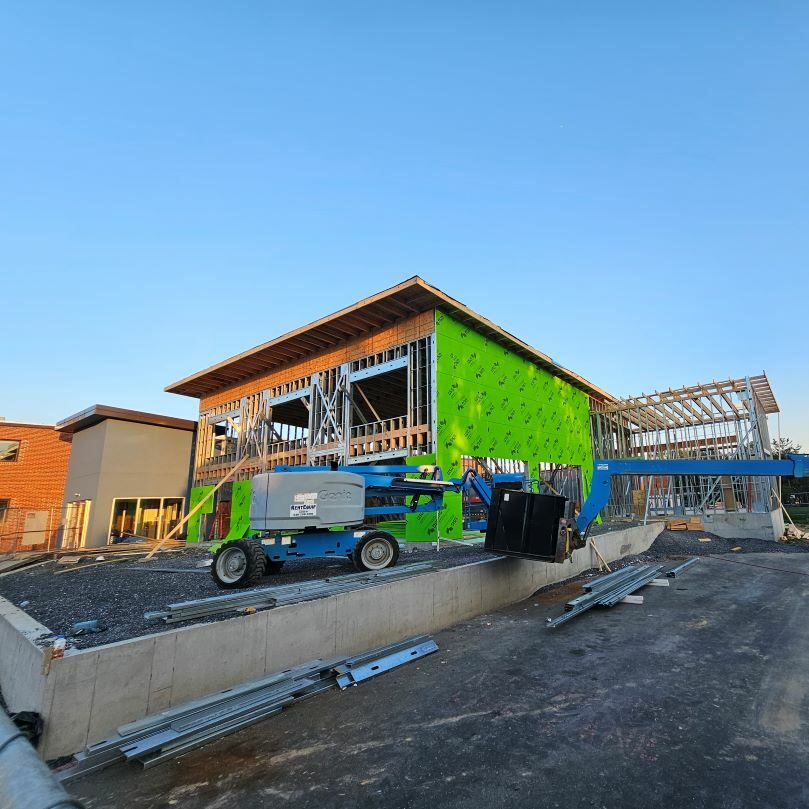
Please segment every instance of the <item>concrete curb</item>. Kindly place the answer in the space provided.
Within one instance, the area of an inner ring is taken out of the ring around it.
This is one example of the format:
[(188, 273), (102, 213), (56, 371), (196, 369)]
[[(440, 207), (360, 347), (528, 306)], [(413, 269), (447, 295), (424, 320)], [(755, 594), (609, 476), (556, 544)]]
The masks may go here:
[[(68, 652), (63, 659), (53, 661), (47, 677), (40, 675), (38, 684), (30, 679), (35, 663), (31, 650), (15, 651), (13, 634), (4, 628), (5, 615), (0, 610), (0, 659), (20, 655), (19, 677), (16, 663), (0, 670), (0, 685), (13, 710), (23, 705), (44, 715), (46, 728), (39, 750), (44, 759), (75, 753), (89, 743), (103, 739), (122, 724), (187, 701), (312, 659), (354, 654), (416, 634), (436, 632), (473, 617), (521, 601), (544, 586), (573, 577), (597, 564), (590, 547), (576, 551), (571, 562), (561, 565), (500, 558), (440, 570), (366, 589), (211, 623), (187, 627), (84, 650)], [(609, 561), (646, 550), (663, 528), (661, 523), (602, 534), (596, 538), (600, 551)], [(36, 651), (40, 667), (43, 652), (26, 638), (26, 642)]]

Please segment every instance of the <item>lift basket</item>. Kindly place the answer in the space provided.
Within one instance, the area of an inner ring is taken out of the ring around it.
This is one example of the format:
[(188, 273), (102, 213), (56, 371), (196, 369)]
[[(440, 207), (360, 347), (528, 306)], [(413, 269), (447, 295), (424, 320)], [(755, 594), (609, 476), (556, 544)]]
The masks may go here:
[(566, 498), (558, 496), (495, 489), (492, 493), (484, 549), (498, 554), (551, 562), (557, 561), (557, 546), (560, 534), (560, 518), (564, 517)]

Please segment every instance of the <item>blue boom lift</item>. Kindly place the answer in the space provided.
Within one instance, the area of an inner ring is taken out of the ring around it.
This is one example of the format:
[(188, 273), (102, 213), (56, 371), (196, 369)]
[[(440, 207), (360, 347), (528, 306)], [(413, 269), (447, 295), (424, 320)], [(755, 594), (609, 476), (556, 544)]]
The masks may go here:
[(595, 460), (593, 476), (589, 493), (578, 515), (571, 513), (572, 504), (564, 498), (552, 495), (517, 492), (494, 491), (489, 511), (485, 548), (494, 553), (544, 561), (561, 562), (570, 557), (574, 549), (585, 547), (588, 532), (599, 513), (607, 504), (610, 494), (612, 477), (626, 475), (649, 476), (662, 475), (804, 477), (809, 473), (809, 455), (790, 455), (781, 460), (651, 460), (637, 459)]
[(609, 499), (611, 477), (618, 475), (676, 475), (805, 477), (809, 472), (809, 455), (791, 455), (781, 460), (595, 460), (590, 492), (577, 516), (572, 512), (575, 505), (563, 497), (504, 487), (491, 487), (471, 469), (460, 478), (442, 481), (439, 466), (314, 466), (284, 467), (253, 477), (250, 522), (254, 537), (226, 542), (217, 551), (210, 569), (216, 582), (223, 589), (255, 585), (263, 575), (279, 572), (286, 560), (315, 557), (350, 557), (359, 570), (378, 570), (395, 565), (399, 554), (399, 542), (389, 533), (366, 523), (369, 517), (397, 516), (441, 510), (444, 492), (473, 491), (488, 511), (484, 548), (498, 554), (561, 563), (586, 542), (588, 530)]
[(402, 516), (415, 513), (436, 512), (442, 508), (444, 491), (461, 491), (461, 482), (442, 480), (437, 466), (334, 466), (330, 467), (316, 466), (280, 466), (273, 472), (256, 475), (252, 480), (250, 527), (258, 536), (226, 542), (217, 550), (211, 568), (214, 580), (223, 588), (247, 587), (257, 583), (263, 575), (279, 572), (286, 560), (316, 557), (349, 557), (360, 571), (378, 570), (395, 565), (399, 554), (399, 543), (393, 535), (368, 524), (368, 518)]

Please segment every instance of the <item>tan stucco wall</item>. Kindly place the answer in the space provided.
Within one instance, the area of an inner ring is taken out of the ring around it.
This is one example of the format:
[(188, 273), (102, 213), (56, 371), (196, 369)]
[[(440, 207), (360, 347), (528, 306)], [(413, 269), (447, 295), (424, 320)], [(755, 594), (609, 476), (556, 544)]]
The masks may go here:
[(88, 499), (92, 501), (85, 546), (98, 547), (107, 543), (113, 498), (156, 497), (187, 497), (188, 480), (193, 434), (189, 431), (109, 419), (75, 434), (65, 493), (65, 503)]

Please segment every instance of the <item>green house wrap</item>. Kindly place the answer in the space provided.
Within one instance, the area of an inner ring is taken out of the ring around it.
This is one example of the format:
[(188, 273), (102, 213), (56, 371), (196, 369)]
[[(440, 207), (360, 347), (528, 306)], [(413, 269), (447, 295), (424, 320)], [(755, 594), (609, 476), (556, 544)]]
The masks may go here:
[[(436, 311), (436, 379), (437, 409), (436, 460), (445, 478), (460, 476), (462, 455), (526, 461), (531, 477), (537, 477), (540, 462), (581, 466), (585, 495), (592, 475), (592, 455), (589, 419), (589, 398), (587, 394), (441, 311)], [(462, 511), (461, 494), (448, 494), (438, 520), (438, 532), (441, 538), (460, 538), (462, 534)], [(408, 517), (408, 537), (412, 521)], [(426, 462), (423, 457), (413, 462)]]
[[(186, 534), (187, 542), (192, 543), (196, 543), (200, 541), (199, 531), (200, 531), (201, 514), (210, 514), (213, 510), (213, 498), (209, 498), (200, 509), (188, 520), (186, 528)], [(213, 485), (192, 487), (190, 491), (189, 504), (189, 513), (214, 489)]]
[(235, 481), (232, 486), (230, 521), (230, 526), (225, 540), (239, 539), (245, 537), (250, 529), (249, 515), (251, 496), (251, 480)]

